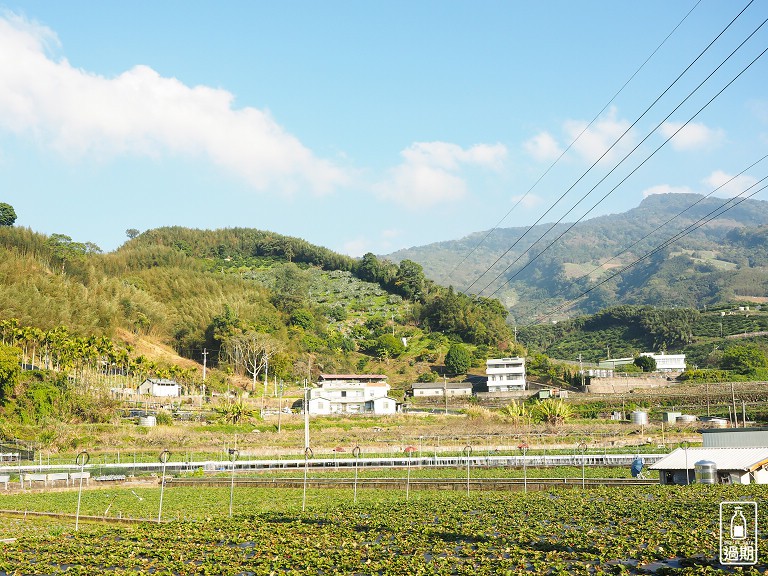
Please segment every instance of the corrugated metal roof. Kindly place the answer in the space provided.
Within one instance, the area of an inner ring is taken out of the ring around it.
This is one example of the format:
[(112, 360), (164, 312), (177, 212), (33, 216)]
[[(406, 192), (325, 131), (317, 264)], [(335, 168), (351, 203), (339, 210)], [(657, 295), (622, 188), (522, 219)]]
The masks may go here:
[(661, 470), (686, 470), (686, 463), (688, 469), (694, 469), (695, 463), (701, 460), (713, 461), (719, 470), (734, 470), (751, 471), (768, 462), (768, 447), (720, 448), (697, 448), (686, 449), (679, 448), (651, 466), (650, 469)]

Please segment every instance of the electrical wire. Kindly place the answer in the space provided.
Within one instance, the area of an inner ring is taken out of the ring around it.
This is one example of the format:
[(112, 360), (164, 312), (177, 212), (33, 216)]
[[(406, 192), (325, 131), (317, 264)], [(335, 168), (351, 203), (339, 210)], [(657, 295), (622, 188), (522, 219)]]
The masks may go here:
[(675, 220), (707, 199), (717, 192), (730, 184), (763, 161), (768, 157), (768, 153), (733, 176), (722, 184), (703, 196), (658, 226), (653, 230), (637, 240), (609, 259), (598, 265), (588, 272), (573, 280), (565, 287), (556, 293), (552, 298), (556, 298), (564, 293), (573, 286), (590, 276), (608, 264), (631, 250), (643, 241), (670, 224)]
[(694, 5), (644, 61), (632, 74), (593, 118), (546, 169), (530, 187), (514, 204), (507, 212), (485, 235), (453, 268), (448, 275), (449, 280), (457, 270), (488, 238), (530, 194), (549, 173), (592, 126), (649, 62), (699, 5), (702, 0), (698, 0)]
[[(580, 181), (590, 173), (595, 166), (599, 163), (660, 100), (703, 56), (751, 5), (755, 0), (751, 0), (748, 4), (719, 32), (684, 70), (662, 92), (645, 110), (611, 145), (535, 222), (502, 254), (465, 289), (466, 293), (503, 258), (537, 225), (561, 202)], [(479, 292), (484, 291), (501, 276), (501, 274)], [(506, 268), (502, 274), (510, 268)]]
[[(745, 67), (694, 114), (615, 186), (605, 194), (586, 212), (540, 252), (518, 270), (490, 295), (494, 296), (505, 285), (510, 282), (535, 261), (588, 215), (630, 177), (658, 152), (684, 128), (691, 122), (767, 52), (767, 47)], [(763, 26), (768, 22), (766, 18), (741, 44), (690, 93), (613, 168), (584, 195), (580, 198), (578, 202), (531, 245), (479, 292), (480, 295), (503, 275), (542, 239), (550, 231), (558, 224), (584, 200), (629, 157), (700, 88)]]
[[(614, 278), (618, 276), (682, 238), (747, 200), (751, 198), (758, 193), (768, 188), (768, 185), (761, 187), (750, 194), (742, 198), (742, 194), (762, 182), (768, 179), (768, 175), (748, 188), (738, 196), (729, 200), (724, 204), (698, 220), (660, 245), (653, 249), (604, 279), (594, 286), (584, 291), (576, 297), (565, 302), (556, 307), (553, 311), (538, 318), (536, 322), (540, 322), (567, 308), (591, 292)], [(730, 206), (725, 206), (737, 198), (739, 201)]]

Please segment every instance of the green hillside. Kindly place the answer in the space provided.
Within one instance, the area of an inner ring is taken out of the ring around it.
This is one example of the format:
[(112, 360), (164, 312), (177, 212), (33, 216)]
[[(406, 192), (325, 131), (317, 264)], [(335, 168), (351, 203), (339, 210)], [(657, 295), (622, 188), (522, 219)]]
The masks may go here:
[(496, 301), (459, 295), (428, 280), (419, 265), (406, 260), (397, 265), (372, 257), (356, 260), (294, 238), (252, 229), (232, 229), (212, 231), (168, 228), (147, 231), (110, 253), (101, 253), (97, 246), (60, 235), (45, 236), (24, 228), (0, 227), (0, 321), (9, 322), (4, 340), (17, 340), (17, 329), (32, 328), (42, 331), (39, 339), (62, 327), (75, 338), (108, 337), (124, 348), (136, 347), (135, 338), (170, 346), (180, 357), (202, 363), (205, 351), (209, 368), (218, 366), (244, 378), (263, 375), (264, 366), (248, 368), (235, 362), (233, 347), (246, 337), (270, 347), (269, 375), (293, 382), (321, 372), (377, 371), (387, 373), (395, 387), (417, 380), (435, 378), (450, 342), (465, 342), (480, 359), (490, 350), (506, 347), (512, 338), (505, 320), (506, 310)]
[(622, 306), (606, 309), (598, 313), (554, 323), (523, 327), (518, 330), (518, 338), (530, 351), (543, 353), (553, 358), (574, 361), (581, 357), (584, 362), (594, 363), (607, 358), (635, 357), (642, 352), (654, 352), (685, 353), (689, 367), (719, 367), (724, 353), (733, 348), (749, 346), (768, 351), (768, 310), (763, 310), (761, 306), (731, 304), (699, 311), (692, 309), (666, 309), (647, 306)]
[[(511, 228), (477, 233), (461, 239), (398, 251), (388, 257), (393, 260), (410, 259), (424, 266), (425, 273), (439, 283), (465, 290), (475, 281), (470, 291), (498, 297), (508, 308), (516, 324), (528, 324), (543, 321), (562, 303), (590, 289), (590, 293), (568, 309), (554, 315), (554, 319), (595, 312), (607, 307), (625, 304), (701, 308), (738, 300), (762, 302), (768, 295), (768, 201), (747, 200), (725, 212), (718, 211), (724, 200), (691, 194), (650, 195), (636, 208), (624, 213), (598, 217), (580, 223), (558, 240), (570, 225), (560, 223), (534, 244), (551, 225), (539, 225), (526, 234), (526, 228)], [(607, 277), (644, 255), (675, 235), (687, 231), (691, 232), (624, 273), (598, 287)], [(702, 227), (692, 228), (698, 220), (711, 214), (716, 217)], [(524, 265), (551, 243), (551, 247), (528, 268)], [(514, 245), (512, 249), (494, 266), (493, 262)], [(677, 218), (657, 229), (678, 214)]]

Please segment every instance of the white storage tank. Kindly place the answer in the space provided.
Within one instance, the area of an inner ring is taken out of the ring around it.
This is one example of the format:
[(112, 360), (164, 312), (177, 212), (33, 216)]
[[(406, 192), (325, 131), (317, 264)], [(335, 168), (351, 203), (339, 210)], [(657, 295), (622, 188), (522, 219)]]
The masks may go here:
[(144, 416), (139, 417), (138, 425), (143, 426), (151, 427), (156, 426), (156, 417), (153, 415)]
[(636, 410), (631, 413), (630, 417), (632, 424), (641, 425), (647, 425), (649, 421), (648, 417), (648, 413), (644, 411)]
[(697, 418), (695, 415), (692, 415), (684, 414), (677, 417), (677, 423), (684, 424), (688, 424), (696, 422)]

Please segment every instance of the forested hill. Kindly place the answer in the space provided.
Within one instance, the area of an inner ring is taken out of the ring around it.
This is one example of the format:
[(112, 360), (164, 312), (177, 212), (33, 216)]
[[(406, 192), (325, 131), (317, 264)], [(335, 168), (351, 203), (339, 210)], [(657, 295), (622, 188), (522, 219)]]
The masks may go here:
[[(387, 257), (395, 261), (410, 259), (423, 265), (426, 274), (437, 282), (464, 290), (487, 269), (492, 268), (471, 290), (478, 291), (491, 284), (482, 294), (488, 295), (498, 288), (496, 295), (508, 307), (517, 323), (526, 324), (541, 318), (561, 303), (579, 295), (679, 233), (691, 232), (624, 273), (596, 288), (569, 310), (568, 314), (591, 313), (616, 304), (644, 304), (668, 307), (701, 307), (734, 300), (764, 301), (768, 294), (768, 202), (749, 199), (718, 215), (725, 200), (690, 194), (650, 195), (637, 207), (624, 213), (598, 217), (579, 223), (560, 240), (554, 240), (571, 225), (563, 223), (556, 226), (527, 254), (520, 257), (551, 225), (539, 225), (525, 235), (526, 228), (510, 228), (479, 232), (461, 239), (398, 251)], [(532, 257), (553, 241), (553, 246), (527, 268), (519, 271)], [(516, 242), (516, 246), (494, 266), (493, 262)], [(703, 218), (712, 220), (698, 227), (696, 223)], [(681, 215), (665, 226), (660, 227), (683, 210)], [(491, 282), (500, 274), (499, 282)]]
[(144, 232), (125, 244), (119, 251), (129, 251), (152, 246), (163, 246), (172, 248), (189, 256), (198, 258), (221, 259), (267, 263), (284, 261), (316, 266), (326, 270), (337, 270), (352, 271), (355, 266), (355, 259), (334, 252), (326, 248), (312, 244), (303, 239), (281, 235), (273, 232), (243, 228), (231, 228), (215, 230), (203, 230), (178, 227), (163, 227)]
[(61, 329), (83, 338), (98, 337), (117, 338), (129, 334), (173, 347), (178, 354), (202, 362), (204, 350), (211, 367), (245, 336), (280, 350), (269, 362), (273, 375), (297, 380), (306, 377), (310, 356), (313, 371), (353, 372), (365, 369), (368, 362), (377, 362), (372, 371), (397, 374), (403, 382), (431, 375), (431, 363), (441, 361), (451, 342), (462, 341), (483, 358), (491, 350), (505, 349), (512, 339), (504, 308), (496, 301), (457, 294), (428, 280), (420, 266), (406, 259), (395, 265), (369, 254), (359, 261), (298, 239), (254, 229), (196, 230), (174, 227), (145, 231), (127, 231), (134, 237), (116, 251), (104, 254), (96, 245), (58, 234), (47, 236), (25, 228), (0, 225), (0, 336), (3, 342), (19, 340), (20, 328), (30, 328), (28, 335), (40, 334), (43, 339)]

